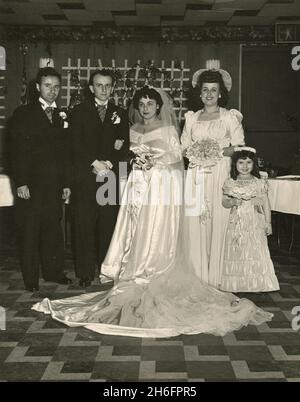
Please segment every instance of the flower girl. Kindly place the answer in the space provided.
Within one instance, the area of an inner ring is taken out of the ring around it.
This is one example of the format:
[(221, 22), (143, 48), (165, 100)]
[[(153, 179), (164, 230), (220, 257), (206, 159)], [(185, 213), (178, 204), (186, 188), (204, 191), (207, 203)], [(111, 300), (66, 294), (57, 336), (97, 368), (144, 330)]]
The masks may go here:
[(268, 247), (267, 236), (272, 234), (271, 219), (271, 212), (268, 197), (268, 184), (266, 179), (260, 177), (256, 159), (256, 149), (249, 147), (237, 147), (232, 157), (231, 177), (225, 181), (223, 188), (223, 196), (222, 203), (225, 208), (231, 208), (229, 221), (225, 240), (223, 268), (220, 288), (225, 291), (236, 292), (263, 292), (279, 290), (279, 285), (270, 256)]

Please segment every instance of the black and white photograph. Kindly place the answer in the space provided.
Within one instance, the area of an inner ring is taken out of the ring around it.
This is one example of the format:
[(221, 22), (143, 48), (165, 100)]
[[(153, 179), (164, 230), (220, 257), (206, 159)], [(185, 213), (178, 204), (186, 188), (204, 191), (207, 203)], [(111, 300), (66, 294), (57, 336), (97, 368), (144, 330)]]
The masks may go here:
[(47, 383), (99, 383), (93, 389), (98, 397), (111, 398), (173, 397), (200, 398), (200, 384), (208, 382), (300, 382), (300, 0), (0, 0), (0, 382)]

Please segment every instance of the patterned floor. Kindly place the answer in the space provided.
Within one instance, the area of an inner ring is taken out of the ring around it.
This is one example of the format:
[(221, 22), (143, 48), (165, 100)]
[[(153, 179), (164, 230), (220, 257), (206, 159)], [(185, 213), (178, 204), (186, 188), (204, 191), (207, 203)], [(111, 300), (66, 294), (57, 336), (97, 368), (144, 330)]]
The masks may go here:
[[(7, 381), (160, 381), (289, 381), (300, 381), (300, 331), (293, 330), (291, 324), (293, 317), (300, 328), (300, 306), (299, 319), (291, 313), (293, 308), (300, 305), (300, 249), (290, 254), (284, 249), (279, 250), (273, 238), (272, 256), (281, 286), (280, 292), (269, 294), (254, 294), (250, 298), (260, 306), (275, 314), (273, 321), (258, 327), (250, 326), (221, 338), (209, 335), (182, 336), (168, 339), (142, 339), (127, 337), (107, 336), (96, 334), (86, 329), (69, 328), (42, 314), (29, 310), (33, 303), (44, 297), (61, 298), (78, 294), (83, 291), (75, 284), (66, 286), (42, 282), (40, 291), (34, 295), (23, 290), (23, 285), (14, 250), (2, 251), (0, 258), (0, 303), (6, 310), (6, 330), (0, 330), (0, 381)], [(71, 260), (68, 260), (67, 267), (71, 277), (73, 266)], [(88, 291), (99, 290), (96, 281)]]

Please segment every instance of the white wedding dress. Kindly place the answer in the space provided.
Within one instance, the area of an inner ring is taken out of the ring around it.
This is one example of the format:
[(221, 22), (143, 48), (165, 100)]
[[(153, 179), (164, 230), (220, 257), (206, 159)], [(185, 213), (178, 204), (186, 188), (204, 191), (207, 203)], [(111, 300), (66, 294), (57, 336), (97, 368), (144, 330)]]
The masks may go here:
[[(180, 202), (180, 196), (182, 192), (183, 172), (181, 150), (176, 129), (172, 126), (159, 128), (143, 135), (132, 128), (130, 135), (131, 149), (136, 150), (141, 147), (150, 151), (156, 161), (155, 166), (148, 171), (133, 170), (124, 191), (115, 231), (106, 257), (102, 267), (102, 273), (114, 280), (115, 284), (110, 290), (82, 295), (60, 300), (45, 299), (33, 306), (34, 310), (49, 314), (55, 319), (69, 326), (82, 326), (102, 334), (144, 337), (168, 337), (184, 334), (210, 333), (216, 335), (222, 335), (250, 324), (258, 325), (272, 319), (272, 314), (264, 311), (246, 299), (239, 299), (231, 293), (224, 293), (202, 282), (195, 274), (189, 261), (188, 246), (185, 242), (183, 226), (184, 222), (183, 209)], [(166, 177), (171, 177), (168, 198), (166, 203)]]

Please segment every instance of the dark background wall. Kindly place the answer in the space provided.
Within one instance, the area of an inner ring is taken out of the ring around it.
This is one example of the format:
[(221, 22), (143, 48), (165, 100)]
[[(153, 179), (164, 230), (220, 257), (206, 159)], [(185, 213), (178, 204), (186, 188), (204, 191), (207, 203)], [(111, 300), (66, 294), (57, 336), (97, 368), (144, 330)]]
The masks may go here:
[(296, 119), (300, 120), (300, 71), (294, 71), (291, 66), (292, 57), (291, 52), (291, 46), (280, 46), (256, 47), (244, 46), (242, 53), (242, 86), (241, 90), (242, 104), (242, 111), (244, 115), (244, 124), (246, 131), (247, 142), (255, 147), (269, 161), (274, 165), (290, 167), (293, 163), (293, 155), (300, 147), (300, 128), (295, 130)]

